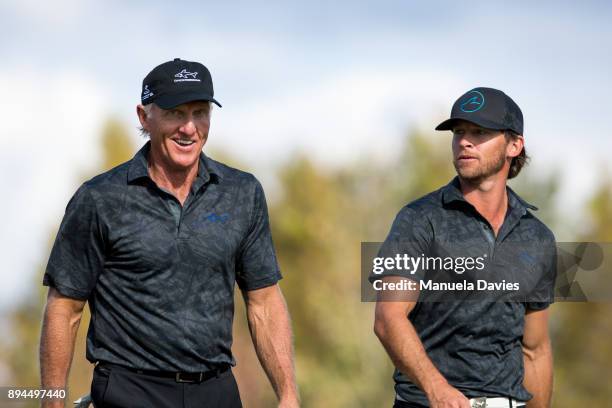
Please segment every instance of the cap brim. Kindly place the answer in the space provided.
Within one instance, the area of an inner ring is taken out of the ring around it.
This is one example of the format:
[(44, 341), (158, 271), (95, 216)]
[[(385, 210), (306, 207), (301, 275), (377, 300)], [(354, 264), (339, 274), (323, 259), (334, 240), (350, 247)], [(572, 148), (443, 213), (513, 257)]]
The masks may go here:
[(182, 94), (168, 95), (163, 95), (158, 98), (152, 101), (162, 109), (170, 109), (174, 108), (179, 105), (190, 102), (199, 101), (207, 101), (215, 103), (217, 106), (222, 107), (222, 105), (210, 95), (202, 93), (180, 93)]
[(435, 129), (436, 131), (452, 130), (456, 123), (456, 122), (461, 120), (472, 123), (476, 125), (487, 129), (500, 130), (505, 130), (506, 128), (505, 126), (492, 122), (485, 120), (460, 117), (454, 117), (446, 120), (440, 123)]

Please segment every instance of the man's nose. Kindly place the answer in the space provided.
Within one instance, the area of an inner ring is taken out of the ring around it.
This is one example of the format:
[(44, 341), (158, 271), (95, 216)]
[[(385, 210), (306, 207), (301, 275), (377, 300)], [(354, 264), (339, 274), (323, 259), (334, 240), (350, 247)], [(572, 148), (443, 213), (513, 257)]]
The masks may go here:
[(196, 131), (196, 127), (194, 122), (192, 118), (188, 118), (186, 123), (183, 124), (180, 129), (183, 133), (191, 135), (192, 134)]
[(471, 138), (466, 134), (462, 134), (464, 135), (458, 135), (457, 138), (457, 144), (462, 147), (473, 147), (474, 145), (471, 140)]

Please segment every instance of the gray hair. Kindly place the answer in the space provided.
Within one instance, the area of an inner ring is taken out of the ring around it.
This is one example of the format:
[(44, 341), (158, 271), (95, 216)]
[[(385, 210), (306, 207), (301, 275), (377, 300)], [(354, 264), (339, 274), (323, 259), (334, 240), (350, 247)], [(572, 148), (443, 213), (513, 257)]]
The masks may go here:
[[(143, 105), (142, 106), (143, 109), (147, 118), (151, 115), (152, 105), (154, 104), (150, 103), (149, 104)], [(150, 138), (150, 133), (146, 130), (145, 130), (143, 126), (138, 126), (138, 130), (140, 134), (143, 138)]]

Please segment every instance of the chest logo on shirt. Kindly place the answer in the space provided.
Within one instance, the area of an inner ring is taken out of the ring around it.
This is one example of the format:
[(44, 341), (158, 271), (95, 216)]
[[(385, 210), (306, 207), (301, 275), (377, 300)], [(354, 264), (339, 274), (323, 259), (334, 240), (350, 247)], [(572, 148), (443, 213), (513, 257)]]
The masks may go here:
[(207, 213), (209, 214), (205, 214), (202, 218), (202, 222), (208, 221), (211, 222), (218, 222), (222, 223), (226, 222), (230, 218), (228, 213), (219, 214), (213, 213)]
[(211, 213), (207, 215), (206, 215), (205, 219), (211, 222), (219, 222), (223, 223), (230, 219), (230, 215), (226, 213), (221, 214)]
[(226, 223), (230, 218), (230, 214), (226, 213), (219, 214), (217, 213), (211, 212), (201, 215), (193, 224), (193, 228), (202, 228), (205, 224), (209, 223), (222, 224)]

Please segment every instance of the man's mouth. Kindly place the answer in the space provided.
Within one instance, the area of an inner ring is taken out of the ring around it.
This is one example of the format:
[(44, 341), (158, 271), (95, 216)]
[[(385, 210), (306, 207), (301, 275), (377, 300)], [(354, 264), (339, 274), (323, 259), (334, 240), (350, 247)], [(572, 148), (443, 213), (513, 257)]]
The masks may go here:
[(195, 141), (187, 139), (172, 139), (176, 144), (180, 146), (185, 147), (189, 146), (195, 143)]
[(478, 159), (474, 156), (464, 154), (457, 156), (457, 161), (467, 161), (476, 160)]

